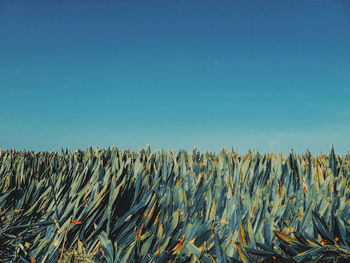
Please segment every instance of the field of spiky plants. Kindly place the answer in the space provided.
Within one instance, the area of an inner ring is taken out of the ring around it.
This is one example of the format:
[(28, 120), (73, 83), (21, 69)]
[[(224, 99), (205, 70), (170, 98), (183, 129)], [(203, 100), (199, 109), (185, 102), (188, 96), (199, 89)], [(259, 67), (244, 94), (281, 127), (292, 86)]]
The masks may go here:
[(272, 262), (273, 258), (283, 260), (287, 258), (292, 262), (321, 262), (325, 260), (340, 262), (350, 261), (350, 153), (344, 156), (336, 155), (333, 148), (328, 156), (323, 154), (315, 156), (308, 152), (303, 155), (298, 155), (292, 151), (288, 156), (250, 152), (244, 155), (225, 149), (218, 153), (200, 153), (196, 150), (189, 152), (159, 151), (152, 154), (149, 147), (136, 153), (115, 148), (88, 150), (82, 151), (40, 152), (0, 150), (0, 262), (207, 262)]

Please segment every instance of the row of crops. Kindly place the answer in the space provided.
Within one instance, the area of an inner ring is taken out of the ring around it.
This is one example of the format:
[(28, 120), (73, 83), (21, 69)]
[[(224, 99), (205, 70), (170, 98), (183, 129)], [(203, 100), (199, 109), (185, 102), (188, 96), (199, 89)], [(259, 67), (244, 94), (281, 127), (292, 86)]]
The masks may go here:
[(158, 151), (152, 154), (149, 147), (136, 153), (115, 148), (88, 150), (82, 151), (40, 152), (0, 150), (0, 262), (67, 262), (69, 255), (77, 262), (152, 262), (261, 262), (275, 258), (286, 258), (299, 262), (318, 262), (329, 259), (339, 262), (350, 260), (350, 153), (344, 156), (336, 155), (333, 148), (328, 156), (321, 154), (315, 157), (309, 152), (299, 156), (292, 151), (288, 156), (250, 152), (244, 155), (225, 149), (218, 153), (201, 153), (196, 150), (190, 152)]

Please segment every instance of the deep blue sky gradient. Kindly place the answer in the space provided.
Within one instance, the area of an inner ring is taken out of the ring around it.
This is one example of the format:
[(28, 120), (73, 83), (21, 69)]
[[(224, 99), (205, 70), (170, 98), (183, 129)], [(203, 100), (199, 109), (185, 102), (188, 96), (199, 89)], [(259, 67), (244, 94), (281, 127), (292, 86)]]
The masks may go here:
[(253, 148), (263, 152), (289, 152), (291, 147), (302, 154), (308, 147), (313, 153), (328, 152), (333, 143), (337, 153), (346, 153), (350, 147), (350, 2), (343, 0), (284, 0), (212, 1), (205, 0), (137, 1), (19, 1), (2, 0), (0, 7), (0, 148), (34, 150), (85, 149), (91, 145), (101, 147), (115, 146), (137, 150), (149, 143), (153, 150), (170, 148), (191, 150), (196, 147), (202, 150), (218, 151), (223, 147), (239, 146), (241, 153)]

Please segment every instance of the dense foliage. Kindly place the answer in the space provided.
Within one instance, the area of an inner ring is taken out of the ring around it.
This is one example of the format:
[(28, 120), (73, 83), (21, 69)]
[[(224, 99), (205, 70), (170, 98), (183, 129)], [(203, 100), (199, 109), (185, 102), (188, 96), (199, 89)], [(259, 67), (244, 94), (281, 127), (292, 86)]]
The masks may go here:
[(149, 147), (137, 153), (114, 148), (81, 151), (39, 152), (0, 150), (0, 262), (56, 262), (63, 258), (64, 252), (73, 249), (92, 255), (96, 262), (258, 262), (273, 255), (291, 258), (299, 262), (313, 262), (328, 258), (336, 260), (350, 258), (350, 166), (350, 152), (345, 156), (335, 155), (333, 148), (328, 156), (322, 154), (315, 157), (308, 152), (301, 156), (291, 151), (289, 156), (252, 152), (242, 155), (234, 151), (223, 150), (218, 154), (206, 152), (201, 154), (196, 150), (190, 153), (183, 151), (159, 151), (152, 154)]

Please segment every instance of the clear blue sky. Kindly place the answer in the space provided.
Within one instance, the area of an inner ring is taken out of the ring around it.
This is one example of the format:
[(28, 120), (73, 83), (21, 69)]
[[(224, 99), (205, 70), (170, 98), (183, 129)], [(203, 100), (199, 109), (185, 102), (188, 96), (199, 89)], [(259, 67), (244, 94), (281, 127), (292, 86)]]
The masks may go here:
[(101, 1), (31, 1), (1, 0), (0, 8), (0, 149), (36, 150), (84, 149), (90, 146), (106, 147), (115, 145), (120, 148), (136, 150), (150, 143), (152, 150), (172, 148), (191, 150), (196, 147), (201, 150), (218, 151), (224, 147), (238, 146), (243, 154), (249, 149), (288, 154), (290, 147), (303, 154), (308, 147), (313, 153), (328, 153), (333, 143), (337, 153), (345, 154), (350, 148), (350, 2), (345, 0), (257, 0), (227, 1), (219, 0)]

